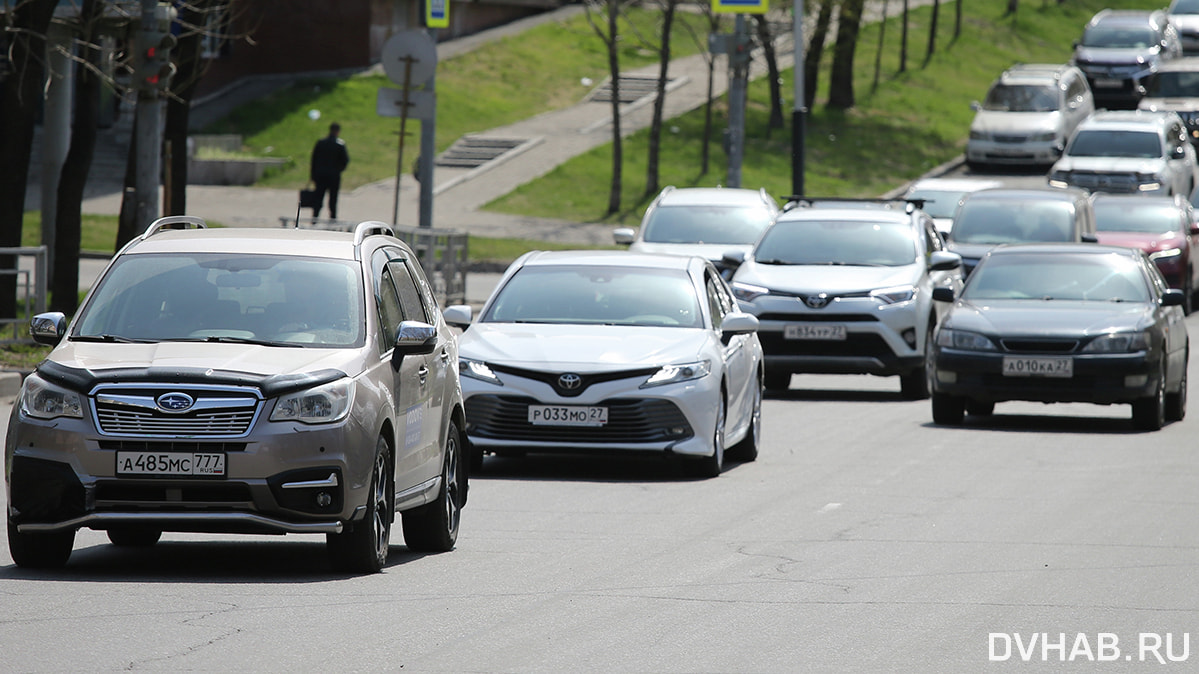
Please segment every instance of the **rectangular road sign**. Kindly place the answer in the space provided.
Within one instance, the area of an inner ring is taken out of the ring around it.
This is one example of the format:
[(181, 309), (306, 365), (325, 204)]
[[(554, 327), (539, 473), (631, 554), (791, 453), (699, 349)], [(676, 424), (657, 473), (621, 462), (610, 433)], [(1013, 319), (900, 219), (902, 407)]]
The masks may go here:
[(712, 11), (718, 13), (753, 14), (763, 14), (767, 12), (769, 8), (769, 4), (768, 0), (712, 0)]
[(449, 21), (448, 17), (449, 13), (450, 0), (425, 0), (425, 21), (426, 27), (433, 28), (445, 28), (449, 26)]
[[(435, 110), (435, 96), (433, 91), (423, 90), (408, 90), (407, 118), (429, 121), (434, 118)], [(402, 117), (404, 98), (404, 90), (386, 87), (380, 87), (377, 96), (377, 112), (378, 116), (395, 117)]]

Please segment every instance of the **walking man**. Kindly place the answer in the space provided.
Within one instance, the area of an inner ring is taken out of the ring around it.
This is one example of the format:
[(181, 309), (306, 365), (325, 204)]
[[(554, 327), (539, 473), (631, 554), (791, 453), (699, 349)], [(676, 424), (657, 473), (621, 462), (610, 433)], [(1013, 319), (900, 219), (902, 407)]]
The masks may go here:
[(328, 208), (331, 219), (337, 219), (337, 206), (341, 175), (350, 161), (344, 141), (339, 138), (340, 126), (337, 122), (330, 125), (328, 136), (317, 141), (312, 152), (310, 164), (310, 178), (315, 185), (316, 197), (316, 204), (313, 208), (313, 218), (319, 217), (324, 201), (326, 190), (329, 196)]

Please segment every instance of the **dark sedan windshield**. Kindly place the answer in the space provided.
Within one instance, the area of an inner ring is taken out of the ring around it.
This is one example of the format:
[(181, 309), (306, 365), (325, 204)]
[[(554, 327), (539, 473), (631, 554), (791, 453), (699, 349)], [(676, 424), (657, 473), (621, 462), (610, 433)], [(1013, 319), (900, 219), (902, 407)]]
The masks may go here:
[(1066, 202), (1022, 202), (1014, 200), (1000, 201), (976, 197), (965, 199), (955, 219), (951, 238), (958, 243), (995, 245), (1005, 243), (1030, 242), (1066, 242), (1075, 240), (1072, 205)]
[(1146, 96), (1154, 98), (1182, 98), (1199, 97), (1199, 71), (1169, 71), (1156, 73), (1149, 79)]
[(662, 206), (655, 208), (645, 226), (643, 241), (654, 243), (752, 244), (770, 223), (774, 214), (763, 208), (750, 208), (743, 206), (694, 205), (690, 206)]
[(814, 265), (837, 264), (855, 266), (899, 266), (912, 264), (916, 261), (917, 250), (911, 227), (905, 222), (865, 221), (794, 221), (777, 223), (766, 232), (753, 254), (755, 260), (763, 264)]
[(991, 255), (973, 271), (963, 292), (963, 300), (975, 302), (986, 300), (1063, 300), (1143, 303), (1150, 300), (1150, 290), (1140, 266), (1131, 258), (1122, 254), (1090, 254), (1066, 255), (1043, 253), (1013, 254)]
[(687, 272), (679, 270), (611, 266), (605, 267), (594, 266), (568, 267), (523, 267), (504, 285), (481, 322), (507, 322), (638, 325), (645, 326), (702, 327), (702, 318), (695, 289)]

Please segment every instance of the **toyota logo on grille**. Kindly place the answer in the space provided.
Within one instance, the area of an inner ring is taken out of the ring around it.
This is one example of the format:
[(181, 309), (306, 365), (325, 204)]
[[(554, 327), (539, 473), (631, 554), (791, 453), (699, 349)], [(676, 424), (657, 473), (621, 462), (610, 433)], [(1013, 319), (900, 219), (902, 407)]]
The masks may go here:
[(160, 395), (156, 399), (156, 403), (159, 408), (167, 412), (184, 412), (190, 409), (194, 405), (195, 399), (190, 395), (180, 392), (172, 392)]
[(815, 309), (819, 309), (824, 307), (829, 303), (830, 299), (826, 293), (821, 293), (817, 295), (808, 296), (805, 300), (805, 304), (809, 307)]
[(561, 389), (568, 391), (578, 389), (582, 383), (582, 378), (580, 375), (573, 373), (567, 373), (559, 376), (558, 383)]

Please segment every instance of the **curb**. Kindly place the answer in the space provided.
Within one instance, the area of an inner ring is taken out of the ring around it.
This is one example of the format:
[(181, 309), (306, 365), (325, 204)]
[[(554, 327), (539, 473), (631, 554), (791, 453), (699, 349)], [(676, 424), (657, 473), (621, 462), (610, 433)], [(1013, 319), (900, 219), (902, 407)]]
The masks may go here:
[(24, 377), (23, 373), (15, 371), (0, 371), (0, 399), (6, 398), (9, 399), (13, 398), (19, 393)]

